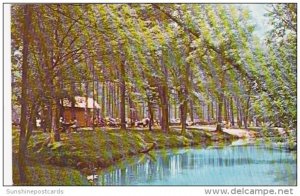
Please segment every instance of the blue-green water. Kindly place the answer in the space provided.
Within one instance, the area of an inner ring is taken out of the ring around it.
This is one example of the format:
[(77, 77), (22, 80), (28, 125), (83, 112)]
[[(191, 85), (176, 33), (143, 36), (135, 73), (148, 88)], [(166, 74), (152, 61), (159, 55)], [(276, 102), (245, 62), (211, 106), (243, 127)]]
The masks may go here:
[(98, 181), (98, 185), (296, 185), (296, 153), (282, 150), (274, 150), (259, 146), (228, 146), (223, 148), (215, 148), (199, 149), (193, 148), (189, 149), (162, 151), (154, 152), (155, 156), (144, 155), (137, 157), (130, 161), (128, 160), (123, 162), (116, 167), (100, 174)]

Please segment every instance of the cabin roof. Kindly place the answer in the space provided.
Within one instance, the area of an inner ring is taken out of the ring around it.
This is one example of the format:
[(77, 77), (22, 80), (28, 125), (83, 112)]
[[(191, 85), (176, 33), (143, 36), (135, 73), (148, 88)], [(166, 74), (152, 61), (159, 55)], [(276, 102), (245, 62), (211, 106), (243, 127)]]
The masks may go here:
[[(78, 108), (86, 108), (86, 97), (79, 96), (75, 96), (75, 102), (76, 100), (75, 107)], [(94, 109), (92, 108), (99, 109), (100, 109), (100, 105), (95, 101), (93, 101), (93, 98), (88, 97), (87, 100), (88, 100), (87, 103), (87, 108), (90, 109)], [(64, 107), (71, 107), (71, 101), (67, 99), (64, 99), (63, 104)]]

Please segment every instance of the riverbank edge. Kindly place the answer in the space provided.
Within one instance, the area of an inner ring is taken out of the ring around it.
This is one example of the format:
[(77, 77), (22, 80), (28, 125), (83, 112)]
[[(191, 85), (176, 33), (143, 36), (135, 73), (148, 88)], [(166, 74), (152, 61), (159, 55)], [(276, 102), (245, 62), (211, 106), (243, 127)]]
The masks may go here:
[[(87, 179), (87, 177), (107, 168), (115, 165), (125, 159), (141, 154), (146, 153), (147, 149), (154, 148), (150, 150), (157, 150), (161, 149), (166, 150), (185, 147), (193, 147), (197, 146), (205, 148), (208, 146), (218, 146), (220, 147), (228, 145), (233, 141), (239, 139), (239, 137), (223, 132), (217, 132), (195, 129), (188, 129), (184, 136), (178, 131), (173, 130), (168, 133), (164, 133), (159, 130), (154, 130), (152, 133), (147, 130), (131, 130), (127, 131), (115, 130), (106, 131), (98, 130), (94, 132), (88, 131), (81, 131), (77, 133), (68, 134), (62, 134), (62, 142), (51, 142), (49, 138), (44, 134), (37, 134), (33, 136), (28, 145), (28, 168), (29, 178), (27, 185), (93, 185)], [(14, 185), (22, 185), (18, 183), (18, 177), (16, 169), (16, 156), (14, 156), (13, 167), (13, 177)], [(96, 145), (86, 145), (96, 141), (100, 142)], [(14, 155), (16, 155), (17, 146), (14, 146)], [(13, 141), (17, 141), (18, 138), (16, 133)], [(98, 148), (93, 148), (93, 146), (98, 146)]]

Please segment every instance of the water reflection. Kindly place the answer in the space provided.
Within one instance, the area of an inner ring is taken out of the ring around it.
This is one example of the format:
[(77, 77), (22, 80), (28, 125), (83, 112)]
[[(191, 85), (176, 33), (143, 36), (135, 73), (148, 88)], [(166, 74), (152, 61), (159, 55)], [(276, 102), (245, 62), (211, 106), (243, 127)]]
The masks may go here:
[(258, 146), (241, 146), (229, 147), (214, 149), (192, 149), (175, 151), (159, 151), (154, 156), (144, 155), (137, 157), (130, 161), (125, 161), (117, 167), (103, 173), (99, 175), (98, 185), (296, 185), (296, 154), (288, 152), (268, 149)]

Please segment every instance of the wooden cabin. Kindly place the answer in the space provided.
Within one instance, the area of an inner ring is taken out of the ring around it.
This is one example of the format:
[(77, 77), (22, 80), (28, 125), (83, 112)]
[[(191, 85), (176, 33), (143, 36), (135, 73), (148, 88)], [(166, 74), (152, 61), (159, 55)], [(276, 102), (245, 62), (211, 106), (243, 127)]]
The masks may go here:
[[(93, 112), (95, 117), (99, 114), (100, 106), (93, 98), (87, 97), (77, 96), (76, 95), (75, 100), (74, 115), (76, 116), (77, 124), (79, 127), (92, 126)], [(64, 99), (63, 105), (64, 109), (64, 116), (65, 122), (71, 122), (72, 118), (72, 110), (71, 103), (68, 99)]]

